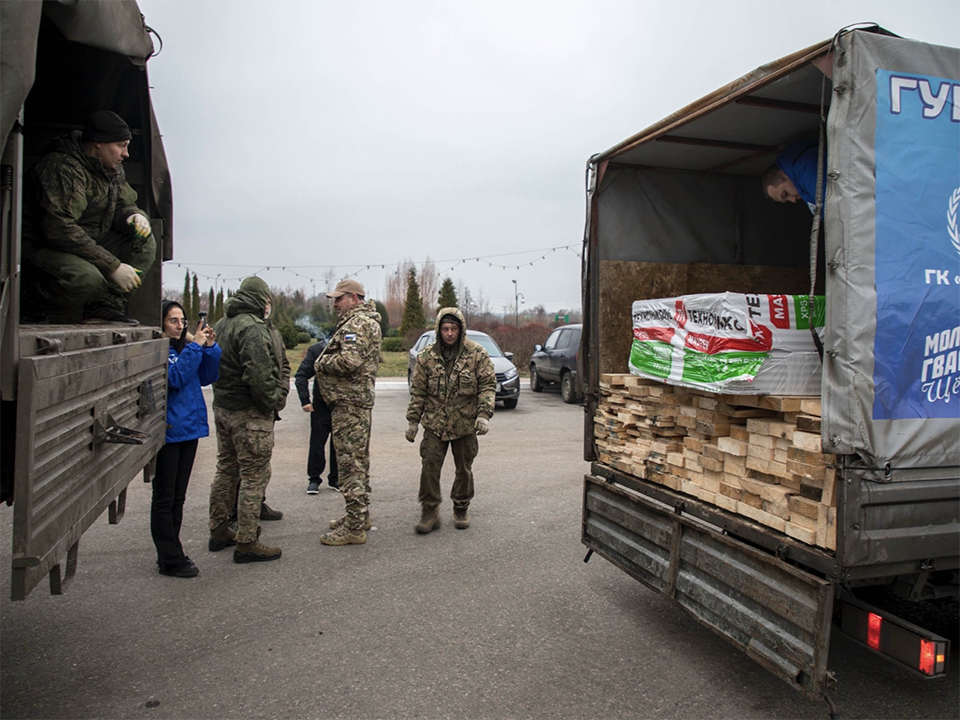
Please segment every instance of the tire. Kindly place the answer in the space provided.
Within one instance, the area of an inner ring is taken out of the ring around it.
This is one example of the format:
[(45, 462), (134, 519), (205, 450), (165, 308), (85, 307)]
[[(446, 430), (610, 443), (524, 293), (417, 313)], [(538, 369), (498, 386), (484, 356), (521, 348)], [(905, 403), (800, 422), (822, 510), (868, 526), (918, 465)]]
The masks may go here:
[(530, 387), (533, 392), (539, 393), (543, 391), (544, 385), (540, 378), (535, 365), (530, 365)]
[(503, 401), (504, 409), (514, 409), (517, 407), (518, 401), (517, 399), (509, 399)]
[(569, 404), (576, 403), (578, 398), (572, 374), (573, 373), (567, 372), (561, 377), (561, 396), (564, 402)]

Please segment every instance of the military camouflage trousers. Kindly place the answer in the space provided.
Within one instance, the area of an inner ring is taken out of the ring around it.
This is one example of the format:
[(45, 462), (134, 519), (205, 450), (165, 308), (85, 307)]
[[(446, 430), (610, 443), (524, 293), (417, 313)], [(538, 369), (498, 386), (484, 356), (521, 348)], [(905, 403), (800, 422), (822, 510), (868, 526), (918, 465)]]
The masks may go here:
[(418, 501), (426, 508), (437, 507), (441, 502), (440, 477), (448, 446), (451, 447), (455, 465), (455, 475), (450, 497), (455, 509), (467, 509), (474, 495), (474, 484), (472, 464), (479, 450), (477, 436), (472, 433), (466, 436), (448, 441), (443, 440), (425, 428), (420, 446), (422, 465)]
[(372, 409), (360, 408), (341, 403), (331, 408), (334, 445), (337, 457), (340, 491), (345, 498), (347, 525), (352, 530), (362, 530), (366, 515), (369, 510), (369, 473), (370, 459), (369, 452)]
[(264, 491), (270, 479), (270, 464), (274, 442), (274, 413), (265, 414), (255, 408), (234, 411), (213, 406), (217, 438), (217, 465), (210, 495), (210, 530), (214, 529), (230, 518), (236, 498), (238, 518), (237, 543), (255, 542)]
[[(105, 277), (98, 268), (91, 263), (71, 253), (45, 248), (31, 248), (24, 251), (23, 274), (25, 283), (28, 288), (27, 301), (46, 309), (64, 309), (81, 306), (90, 302), (102, 302), (123, 311), (131, 293), (124, 293), (114, 282)], [(111, 230), (97, 242), (123, 262), (141, 270), (145, 275), (155, 262), (157, 251), (156, 240), (152, 234), (146, 238), (136, 238), (128, 234)]]

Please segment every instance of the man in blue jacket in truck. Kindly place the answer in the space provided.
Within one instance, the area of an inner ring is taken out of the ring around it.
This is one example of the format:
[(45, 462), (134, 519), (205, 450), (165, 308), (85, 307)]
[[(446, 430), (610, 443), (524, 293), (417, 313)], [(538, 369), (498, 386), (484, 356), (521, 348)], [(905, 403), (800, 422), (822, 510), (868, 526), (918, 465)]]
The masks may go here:
[[(795, 203), (799, 200), (805, 201), (812, 214), (815, 210), (819, 143), (817, 139), (807, 139), (794, 142), (781, 152), (775, 163), (766, 170), (762, 177), (762, 184), (767, 197), (775, 202), (784, 203)], [(823, 193), (826, 186), (826, 169), (824, 161), (824, 170)]]

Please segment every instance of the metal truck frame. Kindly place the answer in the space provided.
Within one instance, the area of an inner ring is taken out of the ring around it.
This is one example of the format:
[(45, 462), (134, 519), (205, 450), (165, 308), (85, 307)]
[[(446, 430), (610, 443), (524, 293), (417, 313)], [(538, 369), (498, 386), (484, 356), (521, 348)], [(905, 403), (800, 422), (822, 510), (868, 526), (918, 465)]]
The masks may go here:
[[(591, 159), (587, 168), (587, 207), (582, 274), (584, 318), (580, 373), (585, 387), (584, 459), (593, 463), (583, 486), (582, 543), (637, 579), (672, 598), (694, 616), (807, 697), (821, 698), (836, 679), (827, 662), (834, 611), (842, 613), (841, 627), (875, 648), (917, 669), (915, 654), (933, 646), (940, 661), (950, 652), (943, 640), (918, 628), (856, 599), (858, 588), (886, 585), (911, 601), (956, 603), (960, 557), (960, 421), (954, 409), (938, 417), (876, 416), (873, 349), (878, 331), (878, 290), (875, 276), (877, 193), (874, 152), (882, 72), (906, 79), (901, 85), (919, 98), (918, 83), (938, 91), (939, 112), (958, 114), (960, 51), (903, 39), (875, 26), (854, 29), (761, 67)], [(749, 293), (827, 294), (822, 380), (823, 452), (838, 456), (837, 551), (810, 546), (728, 511), (601, 463), (593, 438), (601, 373), (626, 373), (632, 338), (630, 308), (634, 300), (726, 291)], [(826, 141), (826, 195), (819, 237), (807, 206), (774, 204), (762, 196), (759, 176), (789, 142), (810, 135)], [(943, 240), (949, 247), (947, 220), (949, 197), (939, 198), (944, 216)], [(945, 664), (935, 664), (929, 675), (941, 675)], [(925, 101), (923, 116), (934, 117)]]
[[(172, 205), (169, 175), (150, 96), (145, 64), (155, 49), (136, 3), (131, 0), (81, 0), (77, 3), (0, 2), (0, 52), (2, 56), (0, 139), (2, 151), (0, 245), (0, 500), (13, 505), (12, 599), (21, 600), (47, 575), (52, 594), (61, 594), (75, 575), (80, 537), (107, 508), (111, 525), (123, 516), (128, 483), (141, 472), (150, 481), (155, 456), (164, 441), (167, 346), (159, 331), (162, 260), (172, 257)], [(80, 312), (51, 317), (51, 324), (20, 324), (20, 250), (23, 179), (52, 137), (80, 128), (90, 111), (112, 109), (126, 119), (134, 135), (125, 167), (128, 180), (139, 195), (138, 204), (150, 215), (158, 245), (158, 258), (130, 305), (129, 314), (142, 322), (139, 327), (78, 324)]]

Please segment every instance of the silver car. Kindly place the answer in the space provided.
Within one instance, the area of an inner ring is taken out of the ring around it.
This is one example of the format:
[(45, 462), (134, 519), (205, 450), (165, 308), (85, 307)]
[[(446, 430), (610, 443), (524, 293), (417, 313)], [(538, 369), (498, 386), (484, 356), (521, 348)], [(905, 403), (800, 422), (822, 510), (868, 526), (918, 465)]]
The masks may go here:
[[(512, 361), (513, 353), (509, 352), (505, 353), (501, 350), (494, 339), (486, 333), (468, 329), (467, 337), (482, 346), (487, 352), (493, 362), (497, 380), (496, 391), (496, 400), (503, 403), (504, 408), (511, 409), (517, 407), (520, 391), (520, 383), (518, 371)], [(409, 352), (408, 371), (408, 386), (410, 385), (417, 356), (420, 352), (435, 341), (435, 331), (431, 330), (423, 333)]]

